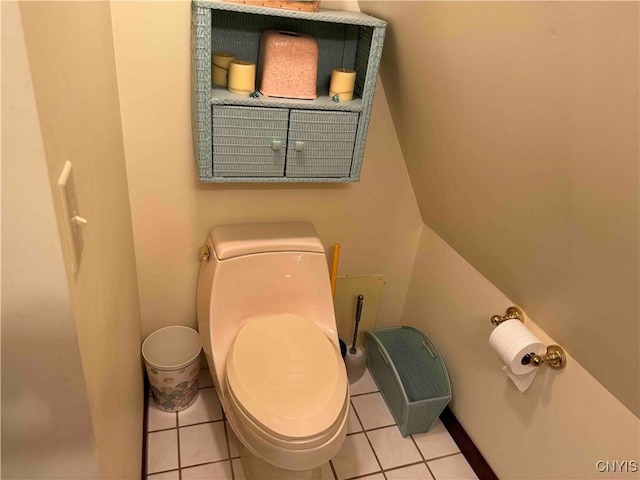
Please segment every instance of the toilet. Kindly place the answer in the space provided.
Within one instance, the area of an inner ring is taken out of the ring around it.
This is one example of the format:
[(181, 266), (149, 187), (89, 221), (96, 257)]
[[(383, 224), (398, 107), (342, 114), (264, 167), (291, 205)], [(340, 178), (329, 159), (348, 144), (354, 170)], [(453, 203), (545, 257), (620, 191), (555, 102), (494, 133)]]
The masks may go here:
[(245, 475), (250, 479), (291, 479), (320, 478), (320, 467), (335, 455), (344, 442), (349, 405), (348, 380), (340, 351), (326, 258), (323, 246), (311, 224), (300, 222), (220, 226), (211, 228), (201, 263), (197, 292), (197, 314), (199, 331), (209, 368), (228, 422), (241, 443), (240, 458)]

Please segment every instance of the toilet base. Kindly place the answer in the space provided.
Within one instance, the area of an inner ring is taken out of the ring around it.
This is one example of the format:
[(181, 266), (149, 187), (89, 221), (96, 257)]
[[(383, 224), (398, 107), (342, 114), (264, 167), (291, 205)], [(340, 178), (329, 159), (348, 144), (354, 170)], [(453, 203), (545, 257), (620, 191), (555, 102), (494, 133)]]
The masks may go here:
[(278, 467), (252, 454), (244, 445), (240, 444), (240, 459), (246, 480), (321, 480), (321, 467), (308, 470), (289, 470)]

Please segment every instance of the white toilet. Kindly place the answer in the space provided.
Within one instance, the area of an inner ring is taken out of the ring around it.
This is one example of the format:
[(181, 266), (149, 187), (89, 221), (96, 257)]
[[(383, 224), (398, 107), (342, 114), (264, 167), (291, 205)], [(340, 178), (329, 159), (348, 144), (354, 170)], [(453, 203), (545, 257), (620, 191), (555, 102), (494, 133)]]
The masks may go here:
[(308, 223), (281, 223), (277, 224), (235, 225), (212, 227), (207, 241), (208, 255), (201, 263), (197, 295), (197, 311), (199, 332), (216, 389), (230, 425), (242, 444), (241, 460), (246, 478), (283, 479), (319, 478), (319, 467), (335, 455), (344, 441), (349, 403), (348, 381), (339, 346), (327, 265), (324, 249), (312, 225)]

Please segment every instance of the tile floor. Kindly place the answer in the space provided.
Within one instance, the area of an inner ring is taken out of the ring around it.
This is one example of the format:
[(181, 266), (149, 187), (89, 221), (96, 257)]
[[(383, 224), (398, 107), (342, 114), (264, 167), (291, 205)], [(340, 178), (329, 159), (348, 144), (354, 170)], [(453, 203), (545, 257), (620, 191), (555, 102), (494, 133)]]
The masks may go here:
[[(426, 433), (402, 437), (374, 381), (368, 371), (363, 378), (351, 386), (351, 402), (347, 435), (343, 447), (333, 459), (322, 467), (322, 480), (343, 480), (356, 479), (369, 480), (420, 480), (473, 479), (477, 477), (440, 420)], [(227, 423), (207, 369), (200, 371), (200, 392), (197, 400), (188, 410), (176, 413), (163, 412), (156, 407), (153, 399), (149, 399), (147, 443), (147, 480), (245, 480), (239, 458), (238, 441)]]

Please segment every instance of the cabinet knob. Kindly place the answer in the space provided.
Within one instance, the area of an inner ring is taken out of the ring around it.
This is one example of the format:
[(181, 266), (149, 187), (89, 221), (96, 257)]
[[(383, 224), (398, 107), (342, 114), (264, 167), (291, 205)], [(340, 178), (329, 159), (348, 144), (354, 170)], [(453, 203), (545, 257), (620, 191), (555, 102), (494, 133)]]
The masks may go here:
[(280, 140), (273, 140), (272, 143), (272, 150), (275, 151), (280, 151), (282, 148), (282, 141)]
[(300, 152), (304, 150), (304, 142), (302, 141), (296, 141), (294, 147), (295, 151), (296, 151)]

